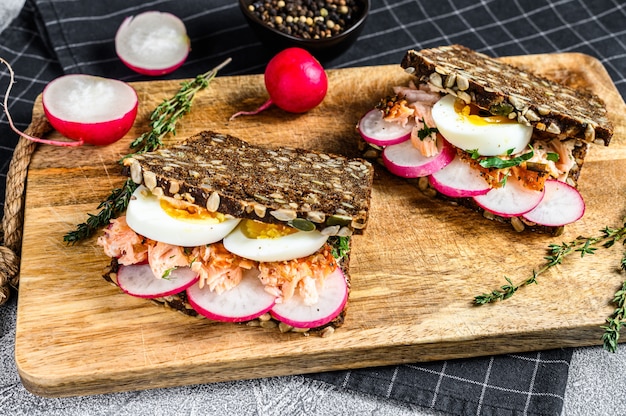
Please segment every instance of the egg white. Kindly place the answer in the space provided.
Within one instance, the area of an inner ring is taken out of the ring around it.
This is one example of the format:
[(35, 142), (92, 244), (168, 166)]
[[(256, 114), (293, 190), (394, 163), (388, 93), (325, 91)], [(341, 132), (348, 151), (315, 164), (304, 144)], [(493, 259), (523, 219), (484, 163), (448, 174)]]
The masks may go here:
[(317, 230), (309, 231), (298, 231), (294, 233), (275, 238), (250, 238), (243, 232), (240, 225), (224, 238), (223, 243), (225, 248), (232, 253), (251, 260), (263, 262), (285, 261), (307, 256), (312, 255), (321, 248), (328, 238)]
[(467, 151), (474, 151), (483, 156), (497, 156), (506, 154), (510, 149), (514, 149), (513, 154), (524, 151), (530, 142), (533, 131), (532, 127), (515, 122), (499, 123), (474, 123), (466, 116), (456, 111), (454, 105), (456, 98), (452, 95), (447, 95), (434, 104), (432, 111), (432, 116), (438, 130), (452, 145)]
[(210, 219), (179, 219), (169, 215), (162, 209), (158, 197), (153, 195), (143, 186), (138, 186), (129, 202), (126, 213), (126, 220), (129, 227), (139, 234), (150, 239), (178, 246), (191, 247), (213, 243), (222, 239), (236, 227), (240, 219), (227, 219), (221, 222)]

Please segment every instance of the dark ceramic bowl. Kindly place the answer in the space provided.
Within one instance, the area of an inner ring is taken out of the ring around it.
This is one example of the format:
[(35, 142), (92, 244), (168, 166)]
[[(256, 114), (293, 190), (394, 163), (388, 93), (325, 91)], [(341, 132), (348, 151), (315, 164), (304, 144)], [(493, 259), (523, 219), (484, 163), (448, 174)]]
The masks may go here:
[(347, 50), (354, 42), (357, 39), (363, 28), (370, 10), (370, 0), (356, 0), (359, 10), (357, 15), (353, 15), (351, 26), (337, 34), (330, 37), (325, 37), (317, 39), (306, 39), (298, 36), (290, 35), (270, 26), (262, 20), (259, 16), (249, 9), (249, 6), (257, 0), (239, 0), (239, 5), (242, 12), (251, 27), (262, 42), (269, 50), (276, 52), (288, 47), (299, 47), (307, 50), (319, 60), (327, 60), (336, 57)]

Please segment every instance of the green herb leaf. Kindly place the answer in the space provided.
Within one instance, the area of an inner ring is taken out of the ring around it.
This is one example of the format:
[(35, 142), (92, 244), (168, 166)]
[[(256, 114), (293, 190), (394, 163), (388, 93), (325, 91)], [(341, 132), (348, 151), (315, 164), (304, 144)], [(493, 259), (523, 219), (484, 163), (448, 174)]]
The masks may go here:
[(546, 156), (547, 160), (555, 162), (557, 162), (560, 160), (560, 156), (558, 153), (548, 152)]
[(438, 129), (436, 127), (432, 127), (432, 128), (428, 126), (427, 125), (424, 119), (421, 119), (423, 120), (419, 120), (422, 122), (423, 126), (418, 132), (418, 138), (422, 141), (427, 138), (431, 136), (434, 133), (438, 133)]
[(176, 268), (177, 267), (172, 267), (172, 268), (165, 270), (162, 276), (162, 279), (167, 280), (171, 280), (171, 274)]
[(329, 238), (329, 243), (332, 248), (332, 254), (335, 259), (339, 260), (343, 258), (347, 255), (350, 250), (350, 237), (342, 237), (334, 236)]
[[(517, 166), (526, 161), (530, 159), (534, 156), (534, 149), (529, 145), (531, 151), (527, 153), (521, 155), (510, 159), (504, 159), (497, 157), (489, 157), (482, 159), (478, 162), (482, 167), (487, 168), (495, 168), (500, 169), (512, 167)], [(510, 149), (507, 151), (507, 155), (511, 155), (514, 149)]]

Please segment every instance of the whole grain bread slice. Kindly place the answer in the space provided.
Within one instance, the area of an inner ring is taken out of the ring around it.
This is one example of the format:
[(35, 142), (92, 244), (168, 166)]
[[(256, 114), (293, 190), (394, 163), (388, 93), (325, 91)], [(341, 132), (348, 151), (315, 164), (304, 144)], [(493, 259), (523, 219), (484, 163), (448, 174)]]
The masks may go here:
[(209, 131), (204, 131), (178, 144), (151, 152), (136, 154), (126, 159), (124, 172), (132, 178), (135, 183), (144, 185), (155, 194), (179, 199), (237, 218), (253, 219), (265, 222), (287, 224), (303, 230), (317, 229), (326, 235), (345, 236), (362, 233), (367, 224), (373, 178), (373, 168), (369, 161), (309, 150), (285, 147), (271, 148), (251, 144), (230, 135)]
[(531, 125), (537, 130), (556, 135), (562, 140), (569, 138), (577, 138), (589, 143), (598, 141), (608, 145), (613, 133), (613, 127), (607, 115), (606, 107), (601, 99), (589, 91), (574, 89), (531, 73), (460, 45), (449, 45), (420, 51), (410, 50), (406, 53), (401, 63), (405, 71), (416, 76), (420, 82), (427, 83), (433, 89), (439, 92), (452, 94), (493, 114), (504, 115), (521, 123)]

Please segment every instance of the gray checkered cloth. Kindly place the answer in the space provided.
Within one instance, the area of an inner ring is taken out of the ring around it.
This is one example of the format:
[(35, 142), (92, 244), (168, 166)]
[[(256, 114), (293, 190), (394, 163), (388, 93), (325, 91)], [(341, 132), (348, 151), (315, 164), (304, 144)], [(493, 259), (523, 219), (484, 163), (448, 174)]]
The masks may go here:
[[(16, 20), (0, 34), (0, 55), (9, 61), (17, 74), (17, 82), (8, 106), (18, 128), (25, 129), (29, 124), (33, 101), (49, 81), (64, 73), (86, 73), (133, 81), (146, 79), (128, 70), (115, 55), (113, 40), (117, 27), (125, 17), (147, 10), (170, 11), (183, 19), (191, 39), (192, 51), (184, 66), (166, 78), (188, 78), (204, 72), (227, 57), (233, 57), (233, 62), (221, 71), (221, 75), (261, 73), (271, 55), (256, 39), (244, 20), (234, 0), (210, 0), (142, 1), (136, 0), (76, 1), (27, 0), (24, 8)], [(355, 45), (343, 55), (324, 63), (326, 68), (336, 68), (399, 63), (406, 50), (458, 43), (494, 56), (558, 52), (581, 52), (598, 58), (606, 68), (622, 96), (626, 95), (626, 5), (620, 0), (569, 1), (501, 0), (486, 1), (462, 0), (421, 1), (416, 0), (373, 0), (368, 23)], [(528, 353), (314, 374), (307, 377), (342, 388), (396, 400), (405, 403), (454, 415), (561, 415), (571, 353), (570, 348)], [(0, 119), (0, 202), (3, 209), (6, 173), (17, 139), (3, 115)], [(0, 404), (5, 410), (18, 405), (21, 395), (9, 394)], [(0, 379), (0, 390), (5, 392), (15, 388), (15, 380)], [(13, 300), (2, 313), (4, 318), (14, 318), (15, 304)], [(7, 70), (0, 68), (0, 85), (3, 89), (9, 80)], [(6, 334), (7, 326), (3, 318), (3, 346), (12, 339)], [(188, 393), (201, 395), (202, 387), (197, 386)], [(46, 403), (43, 399), (35, 405), (45, 409)], [(40, 408), (29, 409), (39, 414)]]

